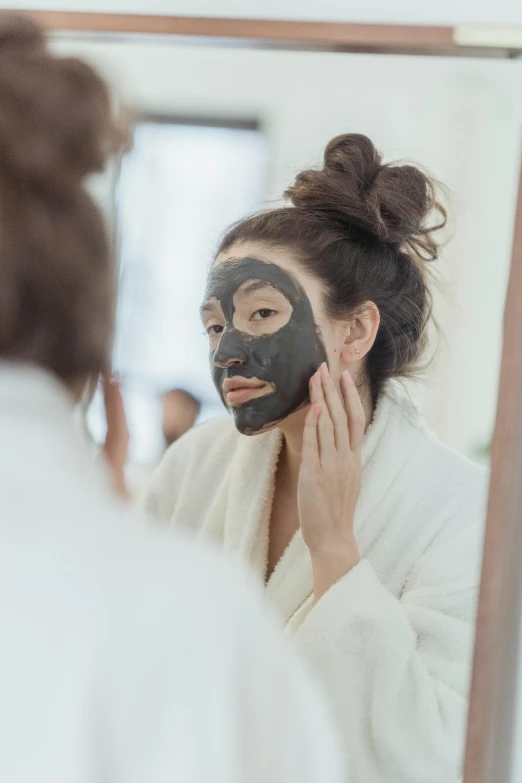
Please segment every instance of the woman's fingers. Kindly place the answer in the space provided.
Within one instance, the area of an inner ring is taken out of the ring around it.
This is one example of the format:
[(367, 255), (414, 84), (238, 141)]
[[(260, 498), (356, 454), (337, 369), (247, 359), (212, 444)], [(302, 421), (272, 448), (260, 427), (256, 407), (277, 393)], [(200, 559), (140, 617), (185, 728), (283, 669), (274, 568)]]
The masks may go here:
[(318, 405), (320, 409), (320, 414), (318, 424), (318, 434), (319, 456), (322, 464), (333, 459), (336, 451), (334, 431), (334, 426), (325, 400), (320, 372), (318, 371), (312, 378), (310, 382), (310, 395), (312, 404)]
[(121, 494), (125, 494), (124, 470), (127, 458), (129, 441), (129, 434), (121, 390), (118, 382), (108, 374), (103, 376), (103, 390), (107, 427), (107, 433), (104, 448), (104, 454), (113, 472), (114, 484), (116, 488)]
[(325, 362), (320, 369), (323, 390), (326, 403), (333, 424), (334, 430), (335, 443), (337, 450), (341, 456), (345, 456), (348, 452), (350, 447), (347, 418), (343, 402), (335, 386)]
[(129, 438), (126, 416), (120, 386), (117, 380), (107, 374), (103, 376), (103, 389), (104, 403), (107, 425), (107, 432), (106, 445), (120, 452), (127, 449)]
[(316, 471), (320, 465), (319, 456), (318, 433), (318, 422), (321, 411), (320, 405), (312, 405), (306, 417), (303, 436), (302, 459), (302, 466), (305, 471)]
[(361, 451), (365, 430), (365, 415), (361, 400), (354, 382), (349, 372), (345, 371), (342, 375), (341, 380), (341, 386), (347, 418), (348, 426), (350, 447), (353, 453), (358, 453)]

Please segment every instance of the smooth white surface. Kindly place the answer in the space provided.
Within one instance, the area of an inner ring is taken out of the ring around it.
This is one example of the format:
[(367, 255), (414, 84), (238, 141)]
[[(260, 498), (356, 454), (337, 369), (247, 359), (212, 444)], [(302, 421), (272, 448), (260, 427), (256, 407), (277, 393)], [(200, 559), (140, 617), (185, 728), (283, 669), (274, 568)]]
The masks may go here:
[(428, 3), (417, 0), (397, 0), (392, 3), (387, 0), (311, 0), (258, 0), (246, 3), (242, 0), (154, 0), (84, 0), (75, 3), (70, 0), (34, 0), (30, 1), (10, 0), (9, 7), (22, 8), (89, 11), (194, 16), (281, 19), (358, 22), (450, 25), (455, 24), (522, 24), (522, 5), (516, 0), (498, 0), (494, 3), (489, 0), (440, 0), (436, 3)]
[(433, 428), (444, 441), (472, 456), (489, 438), (495, 414), (503, 305), (511, 247), (520, 142), (522, 64), (511, 61), (489, 61), (228, 49), (147, 43), (78, 43), (62, 41), (56, 43), (57, 51), (81, 54), (102, 69), (126, 100), (146, 111), (178, 115), (258, 119), (267, 139), (269, 163), (267, 199), (278, 199), (300, 169), (318, 163), (328, 139), (342, 132), (367, 133), (388, 159), (405, 158), (420, 162), (450, 187), (454, 217), (451, 240), (445, 249), (440, 267), (446, 279), (442, 294), (437, 296), (437, 314), (444, 334), (439, 361), (418, 391)]
[(459, 45), (464, 46), (481, 46), (492, 47), (496, 46), (505, 48), (522, 49), (522, 27), (504, 27), (462, 26), (456, 28), (454, 32), (454, 42)]

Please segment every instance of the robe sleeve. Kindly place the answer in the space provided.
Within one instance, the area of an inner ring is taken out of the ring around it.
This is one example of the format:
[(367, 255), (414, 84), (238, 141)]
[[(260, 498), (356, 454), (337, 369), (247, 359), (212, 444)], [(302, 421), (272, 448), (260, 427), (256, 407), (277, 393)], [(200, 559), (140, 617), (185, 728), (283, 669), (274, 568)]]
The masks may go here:
[(445, 532), (417, 562), (399, 599), (382, 584), (369, 561), (363, 560), (322, 597), (296, 632), (296, 640), (326, 689), (340, 725), (345, 751), (350, 759), (354, 783), (399, 781), (405, 783), (453, 783), (459, 779), (463, 757), (482, 543), (482, 508), (467, 509), (453, 527), (455, 534)]
[(181, 467), (179, 450), (172, 449), (167, 452), (138, 496), (137, 501), (138, 510), (153, 520), (166, 522), (171, 519), (177, 502), (183, 473)]
[[(228, 419), (216, 419), (195, 427), (183, 436), (170, 447), (142, 490), (137, 495), (137, 509), (152, 519), (168, 522), (173, 518), (179, 499), (183, 494), (187, 497), (194, 493), (199, 476), (208, 475), (208, 461), (212, 464), (214, 457), (213, 449), (220, 451), (224, 449), (225, 453), (233, 454), (233, 440), (229, 449), (226, 438), (231, 434), (237, 438), (236, 432)], [(197, 520), (186, 520), (189, 526), (197, 526)], [(197, 491), (206, 492), (205, 486), (200, 486)], [(220, 445), (225, 435), (224, 446)]]

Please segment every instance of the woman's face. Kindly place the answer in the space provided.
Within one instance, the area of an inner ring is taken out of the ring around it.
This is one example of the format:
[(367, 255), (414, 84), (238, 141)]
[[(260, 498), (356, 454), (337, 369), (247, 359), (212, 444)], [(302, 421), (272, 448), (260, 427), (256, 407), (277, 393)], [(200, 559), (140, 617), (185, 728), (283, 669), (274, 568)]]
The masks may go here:
[(287, 250), (271, 248), (258, 243), (242, 243), (219, 255), (210, 271), (205, 298), (201, 310), (203, 323), (209, 336), (211, 369), (216, 387), (225, 405), (232, 413), (238, 430), (248, 435), (266, 431), (309, 403), (309, 381), (322, 362), (327, 361), (334, 378), (342, 372), (340, 343), (342, 336), (334, 323), (326, 319), (322, 305), (323, 291), (320, 282), (306, 274)]

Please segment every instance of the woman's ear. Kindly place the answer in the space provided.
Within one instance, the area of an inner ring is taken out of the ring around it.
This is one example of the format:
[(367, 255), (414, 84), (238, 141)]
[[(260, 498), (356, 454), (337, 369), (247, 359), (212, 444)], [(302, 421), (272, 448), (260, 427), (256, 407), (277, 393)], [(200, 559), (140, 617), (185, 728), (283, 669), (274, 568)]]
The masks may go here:
[(355, 369), (354, 365), (362, 360), (370, 351), (375, 341), (380, 322), (380, 314), (376, 305), (372, 302), (366, 302), (358, 311), (348, 323), (345, 335), (341, 349), (341, 358), (346, 365)]

